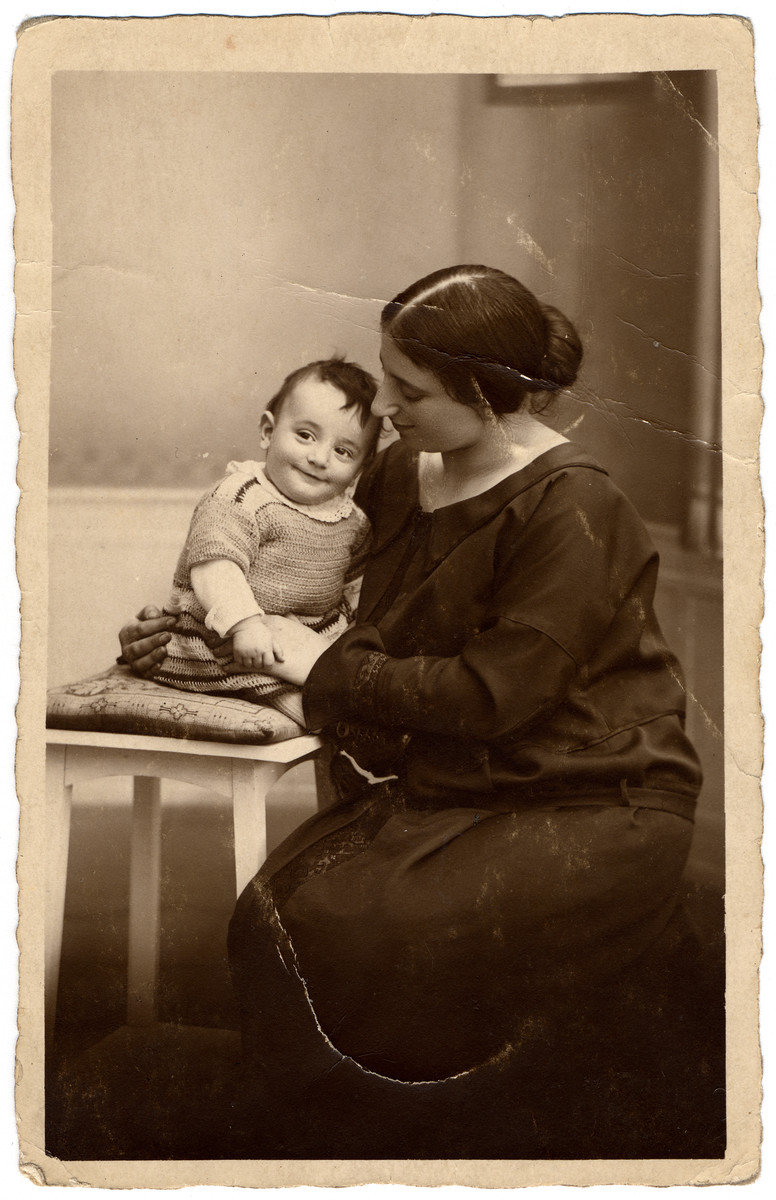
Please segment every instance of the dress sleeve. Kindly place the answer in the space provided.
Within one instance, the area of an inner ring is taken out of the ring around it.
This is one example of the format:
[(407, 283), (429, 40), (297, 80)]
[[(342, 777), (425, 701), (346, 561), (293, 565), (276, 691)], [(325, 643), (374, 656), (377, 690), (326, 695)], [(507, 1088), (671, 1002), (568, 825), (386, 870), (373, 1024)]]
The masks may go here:
[(193, 514), (187, 540), (187, 566), (189, 570), (196, 564), (216, 559), (233, 561), (246, 574), (255, 555), (259, 537), (259, 532), (253, 510), (242, 502), (239, 491), (234, 495), (223, 482), (211, 492), (200, 500)]
[(357, 507), (365, 514), (370, 523), (374, 524), (376, 507), (379, 503), (385, 471), (389, 458), (389, 448), (376, 454), (364, 468), (359, 478), (354, 497)]
[(588, 662), (653, 554), (641, 522), (626, 500), (602, 477), (578, 493), (562, 479), (548, 487), (528, 523), (519, 530), (509, 510), (504, 515), (494, 565), (494, 576), (486, 617), (458, 655), (451, 657), (428, 656), (390, 657), (377, 626), (359, 626), (344, 634), (317, 662), (304, 689), (305, 710), (312, 729), (346, 717), (388, 726), (490, 741), (513, 732), (562, 701), (575, 674)]
[(371, 526), (369, 521), (363, 513), (359, 513), (359, 525), (351, 550), (350, 562), (346, 572), (346, 582), (358, 581), (358, 590), (360, 590), (360, 581), (365, 569), (371, 543)]

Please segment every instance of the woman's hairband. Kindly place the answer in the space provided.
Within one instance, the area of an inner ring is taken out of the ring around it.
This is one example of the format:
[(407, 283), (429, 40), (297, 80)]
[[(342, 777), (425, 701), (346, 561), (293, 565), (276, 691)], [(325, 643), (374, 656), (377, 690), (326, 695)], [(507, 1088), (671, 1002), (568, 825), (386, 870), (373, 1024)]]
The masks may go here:
[(473, 374), (473, 368), (477, 366), (499, 372), (507, 372), (512, 380), (518, 381), (527, 392), (553, 392), (562, 390), (562, 385), (557, 383), (527, 375), (514, 368), (501, 363), (491, 362), (468, 354), (453, 355), (426, 345), (420, 339), (391, 335), (397, 343), (420, 347), (442, 361), (442, 369), (451, 365), (468, 364), (472, 373), (471, 377), (479, 396), (487, 403)]

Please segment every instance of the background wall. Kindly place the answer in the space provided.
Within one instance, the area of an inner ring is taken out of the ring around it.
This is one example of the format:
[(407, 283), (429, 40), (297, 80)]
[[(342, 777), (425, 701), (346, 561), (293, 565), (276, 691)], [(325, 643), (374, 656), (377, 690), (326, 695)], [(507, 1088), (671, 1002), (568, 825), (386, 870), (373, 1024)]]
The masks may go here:
[(659, 614), (688, 674), (692, 729), (707, 771), (695, 857), (718, 878), (723, 870), (721, 563), (714, 553), (718, 485), (718, 239), (714, 76), (696, 72), (552, 83), (458, 76), (68, 73), (55, 76), (53, 141), (54, 315), (51, 391), (50, 680), (58, 683), (107, 666), (117, 651), (116, 629), (142, 602), (163, 600), (191, 504), (229, 460), (255, 454), (257, 415), (289, 369), (340, 349), (377, 370), (377, 322), (382, 304), (410, 281), (453, 261), (487, 262), (511, 272), (576, 320), (587, 349), (579, 386), (547, 416), (602, 460), (649, 521), (664, 558)]
[[(498, 87), (493, 81), (463, 80), (462, 137), (466, 167), (460, 239), (485, 261), (501, 264), (575, 319), (585, 344), (586, 356), (581, 380), (562, 410), (567, 425), (603, 461), (646, 518), (678, 525), (689, 532), (693, 495), (707, 496), (719, 479), (719, 260), (715, 92), (712, 74), (685, 71), (670, 76), (646, 74), (610, 80)], [(705, 541), (712, 531), (692, 529), (693, 540)]]
[(587, 349), (580, 385), (558, 416), (605, 461), (648, 518), (686, 525), (693, 489), (708, 492), (718, 467), (718, 235), (713, 75), (697, 71), (552, 86), (498, 86), (494, 78), (449, 76), (67, 73), (55, 76), (52, 180), (55, 263), (51, 422), (51, 481), (56, 484), (207, 486), (228, 459), (254, 451), (256, 417), (289, 369), (340, 349), (376, 368), (376, 325), (382, 303), (414, 278), (453, 261), (488, 261), (513, 273), (576, 320)]
[(342, 350), (375, 369), (380, 306), (402, 285), (458, 256), (459, 82), (458, 77), (379, 76), (65, 73), (55, 77), (53, 110), (54, 306), (51, 418), (51, 483), (206, 486), (231, 458), (257, 454), (257, 417), (286, 374), (303, 363)]

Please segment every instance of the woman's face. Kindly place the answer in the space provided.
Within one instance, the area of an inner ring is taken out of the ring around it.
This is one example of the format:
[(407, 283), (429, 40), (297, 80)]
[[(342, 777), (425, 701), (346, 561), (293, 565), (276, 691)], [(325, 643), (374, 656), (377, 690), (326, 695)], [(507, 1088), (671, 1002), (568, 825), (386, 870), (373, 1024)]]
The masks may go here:
[(416, 450), (444, 453), (469, 447), (479, 442), (486, 429), (485, 422), (476, 410), (452, 398), (445, 390), (440, 380), (433, 372), (419, 367), (406, 357), (387, 333), (382, 335), (380, 358), (384, 376), (372, 405), (372, 413), (381, 418), (388, 417), (404, 443)]

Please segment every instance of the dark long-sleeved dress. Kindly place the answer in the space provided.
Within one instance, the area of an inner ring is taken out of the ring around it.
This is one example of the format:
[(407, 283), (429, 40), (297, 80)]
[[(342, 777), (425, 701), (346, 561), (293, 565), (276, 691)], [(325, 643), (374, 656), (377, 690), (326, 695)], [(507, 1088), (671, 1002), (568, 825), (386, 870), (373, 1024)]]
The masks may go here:
[[(443, 1092), (512, 1063), (533, 1063), (532, 1078), (549, 1047), (556, 1067), (572, 1028), (594, 1040), (587, 1014), (610, 1010), (624, 980), (649, 963), (674, 928), (677, 889), (690, 845), (694, 804), (702, 781), (698, 761), (684, 731), (685, 694), (679, 665), (664, 642), (652, 608), (658, 559), (638, 514), (597, 463), (570, 443), (556, 447), (482, 494), (427, 514), (418, 505), (417, 458), (397, 444), (385, 451), (362, 481), (357, 500), (372, 521), (375, 536), (361, 595), (358, 624), (320, 657), (303, 692), (309, 726), (327, 731), (338, 749), (331, 767), (341, 802), (311, 819), (278, 848), (239, 900), (230, 933), (230, 953), (243, 1016), (245, 1045), (257, 1071), (289, 1079), (325, 1075), (338, 1063), (374, 1081), (435, 1082)], [(354, 761), (382, 782), (372, 783), (352, 765)]]

